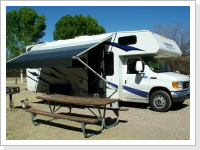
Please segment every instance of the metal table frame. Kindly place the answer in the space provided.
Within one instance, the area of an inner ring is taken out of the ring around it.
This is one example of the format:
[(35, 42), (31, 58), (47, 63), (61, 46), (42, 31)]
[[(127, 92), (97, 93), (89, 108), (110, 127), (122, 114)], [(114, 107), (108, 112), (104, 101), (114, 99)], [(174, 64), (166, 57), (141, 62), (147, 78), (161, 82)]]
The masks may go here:
[[(96, 134), (100, 133), (104, 128), (107, 129), (116, 125), (119, 123), (119, 113), (118, 109), (114, 109), (113, 111), (116, 116), (115, 120), (116, 120), (113, 124), (109, 125), (106, 125), (106, 113), (107, 109), (106, 104), (102, 105), (97, 105), (99, 106), (93, 105), (79, 105), (78, 103), (74, 105), (82, 106), (80, 107), (85, 109), (87, 109), (95, 116), (101, 121), (101, 125), (99, 130), (97, 132), (90, 134), (86, 134), (85, 129), (86, 124), (82, 122), (81, 128), (82, 128), (83, 133), (85, 137), (89, 137)], [(46, 97), (46, 96), (40, 97), (42, 96), (36, 98), (42, 99), (47, 101), (49, 108), (51, 113), (55, 113), (61, 108), (64, 106), (67, 106), (69, 109), (70, 114), (74, 103), (72, 104), (69, 103), (71, 102), (65, 103), (57, 102), (56, 98), (57, 99), (58, 98), (59, 100), (59, 96), (54, 96), (56, 99), (52, 100), (48, 100)], [(37, 124), (33, 121), (36, 116), (32, 114), (32, 120), (35, 125), (41, 124), (42, 123), (37, 123)], [(98, 110), (96, 114), (91, 108), (94, 108)], [(46, 121), (51, 121), (56, 118), (53, 118), (52, 117)], [(119, 100), (116, 100), (112, 102), (115, 102)], [(49, 102), (53, 102), (53, 106), (51, 103)], [(100, 111), (103, 110), (103, 113)], [(61, 99), (63, 98), (61, 95)], [(111, 104), (110, 102), (109, 104)]]

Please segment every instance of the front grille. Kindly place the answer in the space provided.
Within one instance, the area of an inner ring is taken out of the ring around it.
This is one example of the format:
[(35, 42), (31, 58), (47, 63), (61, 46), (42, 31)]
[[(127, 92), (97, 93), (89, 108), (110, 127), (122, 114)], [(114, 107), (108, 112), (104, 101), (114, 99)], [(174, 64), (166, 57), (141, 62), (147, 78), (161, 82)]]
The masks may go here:
[(183, 89), (189, 88), (190, 86), (190, 82), (186, 81), (188, 82), (184, 82), (182, 83), (183, 85)]

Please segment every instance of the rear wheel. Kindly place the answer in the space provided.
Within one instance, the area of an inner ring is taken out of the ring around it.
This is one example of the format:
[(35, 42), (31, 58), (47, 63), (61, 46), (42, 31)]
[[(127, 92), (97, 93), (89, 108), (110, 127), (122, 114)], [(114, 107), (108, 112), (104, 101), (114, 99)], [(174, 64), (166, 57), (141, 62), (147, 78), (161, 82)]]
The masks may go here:
[(157, 91), (153, 93), (150, 97), (150, 105), (153, 110), (160, 112), (164, 112), (168, 111), (172, 104), (171, 99), (168, 93), (164, 91)]

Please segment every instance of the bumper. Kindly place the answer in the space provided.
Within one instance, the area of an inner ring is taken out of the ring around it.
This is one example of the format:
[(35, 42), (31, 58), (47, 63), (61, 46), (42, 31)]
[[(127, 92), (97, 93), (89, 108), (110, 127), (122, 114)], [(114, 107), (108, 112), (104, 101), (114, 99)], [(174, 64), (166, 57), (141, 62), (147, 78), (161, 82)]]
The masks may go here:
[(172, 101), (175, 102), (182, 102), (189, 98), (190, 98), (190, 89), (186, 91), (185, 91), (171, 92)]

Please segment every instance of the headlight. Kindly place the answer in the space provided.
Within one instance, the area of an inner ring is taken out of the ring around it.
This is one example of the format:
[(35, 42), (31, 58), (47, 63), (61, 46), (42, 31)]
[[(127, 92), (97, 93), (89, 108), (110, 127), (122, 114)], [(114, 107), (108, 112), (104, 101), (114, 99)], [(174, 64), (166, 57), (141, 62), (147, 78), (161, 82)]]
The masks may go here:
[(183, 88), (183, 86), (182, 82), (172, 82), (172, 87), (175, 88)]

